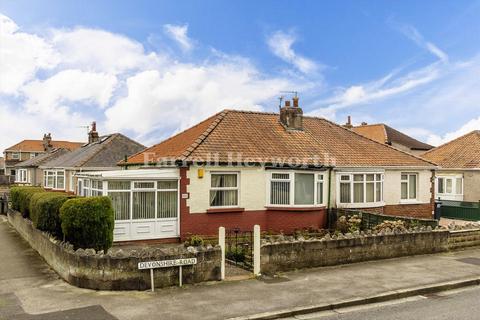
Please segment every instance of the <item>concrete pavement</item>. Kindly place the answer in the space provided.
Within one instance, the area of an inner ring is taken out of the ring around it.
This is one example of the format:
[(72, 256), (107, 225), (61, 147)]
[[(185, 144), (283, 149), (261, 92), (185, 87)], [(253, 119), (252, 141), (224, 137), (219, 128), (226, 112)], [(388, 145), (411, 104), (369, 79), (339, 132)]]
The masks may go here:
[(462, 281), (466, 279), (480, 278), (480, 249), (450, 253), (410, 257), (324, 268), (320, 268), (287, 273), (278, 278), (257, 280), (253, 279), (235, 282), (211, 283), (159, 290), (154, 293), (146, 292), (100, 292), (73, 287), (59, 279), (12, 229), (5, 220), (0, 218), (0, 295), (6, 295), (5, 302), (0, 304), (0, 319), (7, 306), (12, 310), (19, 307), (22, 311), (33, 315), (70, 310), (84, 307), (98, 313), (97, 317), (87, 317), (94, 319), (112, 319), (111, 316), (121, 319), (222, 319), (308, 306), (369, 297), (419, 287), (426, 287), (449, 281)]

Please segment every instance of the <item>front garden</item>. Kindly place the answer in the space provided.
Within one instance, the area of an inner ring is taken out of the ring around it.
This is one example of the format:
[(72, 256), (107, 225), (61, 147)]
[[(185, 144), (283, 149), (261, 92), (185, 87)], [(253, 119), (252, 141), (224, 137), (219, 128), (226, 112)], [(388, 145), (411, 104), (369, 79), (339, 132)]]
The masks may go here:
[(75, 248), (102, 250), (106, 251), (111, 247), (113, 242), (114, 212), (111, 201), (108, 197), (77, 197), (61, 192), (50, 192), (38, 187), (18, 187), (11, 187), (10, 193), (12, 209), (21, 213), (23, 217), (32, 221), (34, 227), (41, 231), (48, 233), (52, 236), (59, 240), (68, 242)]

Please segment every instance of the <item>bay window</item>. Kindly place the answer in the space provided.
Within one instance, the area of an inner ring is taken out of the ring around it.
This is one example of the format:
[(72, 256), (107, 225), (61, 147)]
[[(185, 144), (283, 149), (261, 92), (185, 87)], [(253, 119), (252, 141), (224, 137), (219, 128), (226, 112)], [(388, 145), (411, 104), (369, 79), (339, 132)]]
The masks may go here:
[(377, 204), (383, 202), (383, 185), (384, 175), (381, 173), (340, 173), (339, 181), (338, 198), (340, 204)]
[(210, 193), (210, 207), (233, 207), (238, 206), (239, 202), (239, 194), (238, 173), (211, 173), (210, 178), (211, 178)]
[(416, 200), (417, 198), (417, 194), (418, 174), (416, 173), (402, 173), (401, 176), (401, 199), (404, 200)]
[(310, 172), (270, 172), (269, 201), (268, 205), (275, 206), (314, 206), (323, 204), (323, 192), (324, 188), (323, 185), (324, 181), (323, 174), (321, 174)]

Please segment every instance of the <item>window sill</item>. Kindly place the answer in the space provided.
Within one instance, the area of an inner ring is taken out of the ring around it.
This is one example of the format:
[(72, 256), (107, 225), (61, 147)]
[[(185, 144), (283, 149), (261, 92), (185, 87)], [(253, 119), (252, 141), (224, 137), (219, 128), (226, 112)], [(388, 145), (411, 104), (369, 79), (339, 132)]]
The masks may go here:
[(326, 207), (326, 206), (303, 207), (289, 207), (291, 206), (285, 207), (267, 206), (265, 207), (267, 211), (281, 211), (300, 212), (305, 212), (316, 211), (327, 208)]
[(244, 212), (245, 210), (245, 208), (213, 208), (205, 210), (207, 211), (205, 212), (209, 213), (229, 213)]
[(413, 200), (400, 200), (399, 204), (421, 204), (423, 203), (415, 199)]
[(337, 203), (337, 207), (339, 208), (350, 209), (372, 208), (382, 207), (385, 206), (385, 202), (374, 202), (372, 203)]

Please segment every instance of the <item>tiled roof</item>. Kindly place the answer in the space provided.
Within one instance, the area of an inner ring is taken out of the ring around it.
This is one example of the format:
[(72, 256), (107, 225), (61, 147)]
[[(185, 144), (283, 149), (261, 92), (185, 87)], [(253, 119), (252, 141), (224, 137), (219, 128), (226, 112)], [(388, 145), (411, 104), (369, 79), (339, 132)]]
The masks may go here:
[(480, 131), (476, 130), (449, 142), (424, 153), (422, 157), (435, 163), (444, 168), (462, 168), (471, 169), (475, 168), (480, 169)]
[(119, 133), (112, 134), (100, 137), (100, 141), (82, 146), (82, 147), (76, 150), (49, 161), (41, 165), (42, 168), (111, 168), (116, 167), (116, 163), (128, 156), (145, 149), (145, 146), (138, 143)]
[(430, 145), (417, 140), (387, 125), (383, 124), (373, 124), (371, 125), (363, 125), (355, 127), (354, 126), (352, 130), (364, 136), (381, 143), (386, 143), (388, 144), (397, 143), (407, 147), (413, 150), (429, 150), (434, 147)]
[[(5, 151), (28, 152), (44, 152), (43, 140), (24, 140), (10, 147), (5, 149)], [(86, 143), (81, 142), (61, 141), (57, 141), (51, 140), (52, 147), (56, 149), (62, 148), (70, 150), (74, 150), (79, 148)]]
[(279, 115), (274, 113), (266, 113), (230, 110), (224, 110), (193, 127), (176, 135), (129, 158), (126, 164), (143, 164), (147, 158), (151, 162), (158, 162), (166, 158), (173, 158), (177, 160), (196, 161), (217, 160), (221, 162), (227, 162), (241, 154), (242, 159), (260, 163), (282, 162), (287, 163), (294, 159), (298, 159), (311, 165), (319, 163), (324, 165), (358, 167), (369, 167), (373, 166), (384, 167), (390, 166), (433, 167), (432, 163), (367, 138), (334, 123), (321, 118), (309, 117), (304, 117), (303, 121), (304, 131), (287, 131), (279, 121)]
[(33, 158), (15, 164), (15, 167), (20, 167), (18, 168), (27, 167), (37, 167), (47, 162), (57, 158), (61, 156), (70, 152), (69, 150), (62, 148), (58, 149), (54, 149), (53, 151), (47, 153), (43, 153)]

